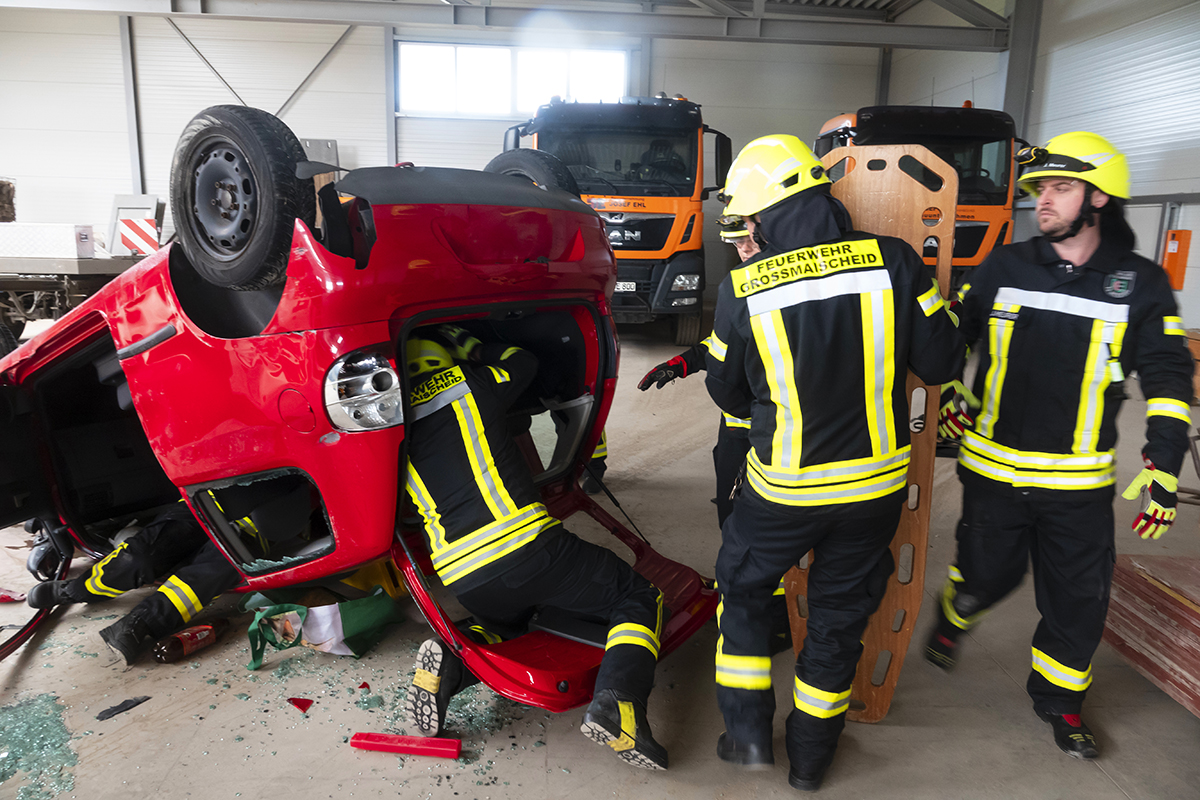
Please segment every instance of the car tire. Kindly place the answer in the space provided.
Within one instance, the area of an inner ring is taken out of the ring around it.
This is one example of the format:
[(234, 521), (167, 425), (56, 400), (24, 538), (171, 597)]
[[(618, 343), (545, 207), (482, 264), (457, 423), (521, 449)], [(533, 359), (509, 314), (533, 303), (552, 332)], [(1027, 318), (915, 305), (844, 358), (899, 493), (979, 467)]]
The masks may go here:
[(186, 127), (176, 147), (171, 172), (171, 202), (176, 230), (188, 260), (204, 279), (217, 286), (238, 290), (256, 290), (284, 282), (296, 218), (311, 228), (315, 222), (315, 193), (312, 180), (300, 180), (295, 173), (297, 163), (308, 160), (298, 139), (282, 121), (263, 110), (242, 106), (213, 106), (197, 114)]
[(542, 188), (559, 188), (579, 197), (580, 191), (576, 181), (565, 164), (552, 154), (542, 151), (526, 149), (518, 149), (502, 153), (494, 158), (484, 167), (484, 171), (516, 176), (526, 178)]
[(673, 317), (672, 324), (674, 335), (674, 344), (680, 346), (691, 346), (699, 343), (702, 339), (701, 332), (702, 316), (700, 312), (692, 314), (678, 315)]

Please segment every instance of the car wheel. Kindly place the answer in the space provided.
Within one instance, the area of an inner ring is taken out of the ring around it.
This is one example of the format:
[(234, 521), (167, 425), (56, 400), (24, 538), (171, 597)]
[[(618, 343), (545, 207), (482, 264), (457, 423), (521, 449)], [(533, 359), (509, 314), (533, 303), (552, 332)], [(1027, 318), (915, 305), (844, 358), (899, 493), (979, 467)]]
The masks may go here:
[(701, 313), (678, 315), (673, 317), (674, 344), (681, 346), (689, 346), (697, 344), (701, 341)]
[(171, 172), (171, 201), (176, 230), (189, 261), (203, 278), (214, 285), (239, 290), (254, 290), (281, 283), (285, 277), (295, 219), (300, 219), (311, 228), (315, 221), (315, 194), (312, 180), (301, 180), (295, 176), (296, 163), (308, 160), (298, 139), (280, 119), (264, 111), (239, 105), (213, 106), (196, 115), (186, 127), (176, 147)]
[(526, 178), (542, 188), (559, 188), (579, 197), (580, 191), (576, 181), (565, 164), (555, 156), (543, 151), (524, 149), (518, 149), (502, 153), (494, 158), (484, 167), (484, 171), (516, 176)]

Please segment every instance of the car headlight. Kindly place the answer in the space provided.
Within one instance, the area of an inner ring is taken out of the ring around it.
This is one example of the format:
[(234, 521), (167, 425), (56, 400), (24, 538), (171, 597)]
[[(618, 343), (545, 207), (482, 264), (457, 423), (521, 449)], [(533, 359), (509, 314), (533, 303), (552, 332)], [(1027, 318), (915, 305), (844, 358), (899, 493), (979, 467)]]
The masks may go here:
[(671, 287), (671, 291), (695, 291), (699, 289), (700, 274), (680, 274), (675, 277)]
[(324, 385), (324, 403), (332, 424), (340, 430), (351, 432), (383, 429), (403, 424), (402, 392), (399, 378), (382, 348), (368, 348), (350, 353), (338, 359), (327, 373)]

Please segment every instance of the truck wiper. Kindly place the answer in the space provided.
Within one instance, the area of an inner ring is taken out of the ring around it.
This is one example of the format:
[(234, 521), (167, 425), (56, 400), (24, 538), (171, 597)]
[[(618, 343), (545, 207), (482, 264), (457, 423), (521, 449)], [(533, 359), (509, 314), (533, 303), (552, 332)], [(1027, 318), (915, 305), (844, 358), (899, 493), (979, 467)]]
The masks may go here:
[(600, 174), (600, 171), (593, 167), (586, 165), (580, 165), (589, 170), (597, 174), (581, 179), (585, 182), (600, 182), (604, 184), (615, 193), (620, 192), (615, 185)]

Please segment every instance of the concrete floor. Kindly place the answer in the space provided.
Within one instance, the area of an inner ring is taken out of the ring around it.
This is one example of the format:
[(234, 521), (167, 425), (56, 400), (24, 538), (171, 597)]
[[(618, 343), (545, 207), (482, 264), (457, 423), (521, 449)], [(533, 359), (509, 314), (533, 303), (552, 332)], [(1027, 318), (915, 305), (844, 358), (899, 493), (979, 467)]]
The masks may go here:
[[(450, 734), (463, 738), (464, 758), (459, 762), (356, 751), (346, 741), (357, 731), (403, 731), (398, 705), (412, 671), (414, 651), (430, 630), (409, 607), (413, 620), (395, 627), (374, 651), (360, 661), (305, 651), (269, 652), (262, 670), (250, 673), (245, 633), (228, 634), (221, 643), (178, 665), (144, 662), (125, 670), (103, 645), (97, 631), (137, 602), (145, 590), (103, 605), (62, 608), (46, 631), (0, 668), (0, 798), (289, 798), (393, 796), (412, 798), (760, 798), (797, 796), (787, 785), (781, 721), (791, 701), (789, 657), (776, 657), (774, 673), (779, 707), (774, 771), (746, 774), (715, 759), (715, 740), (724, 727), (715, 704), (712, 658), (717, 632), (712, 624), (661, 663), (649, 713), (658, 739), (670, 749), (671, 770), (658, 774), (628, 767), (578, 733), (580, 710), (557, 715), (500, 700), (487, 689), (472, 690), (450, 713)], [(878, 725), (849, 724), (821, 795), (832, 798), (1200, 798), (1200, 722), (1102, 645), (1094, 660), (1095, 680), (1086, 715), (1101, 742), (1104, 757), (1090, 764), (1070, 759), (1054, 747), (1049, 727), (1034, 717), (1024, 689), (1036, 612), (1029, 582), (965, 641), (959, 669), (947, 676), (919, 658), (932, 606), (950, 560), (961, 494), (951, 461), (939, 461), (927, 571), (927, 602), (888, 717)], [(667, 342), (665, 325), (622, 329), (622, 381), (610, 420), (609, 486), (660, 552), (710, 573), (720, 541), (714, 514), (711, 454), (718, 419), (699, 375), (644, 394), (635, 389), (642, 373), (680, 350)], [(1118, 552), (1200, 555), (1200, 508), (1182, 505), (1176, 527), (1158, 542), (1143, 542), (1128, 530), (1136, 504), (1117, 500)], [(1123, 415), (1122, 487), (1138, 470), (1145, 404), (1130, 400)], [(0, 532), (0, 587), (27, 586), (23, 531)], [(151, 700), (108, 721), (96, 721), (98, 711), (142, 694)], [(285, 702), (290, 696), (316, 700), (306, 715)], [(24, 608), (0, 605), (0, 625)], [(234, 612), (234, 599), (224, 598), (212, 612)], [(1189, 465), (1182, 483), (1200, 486)], [(249, 617), (235, 616), (243, 632)]]

